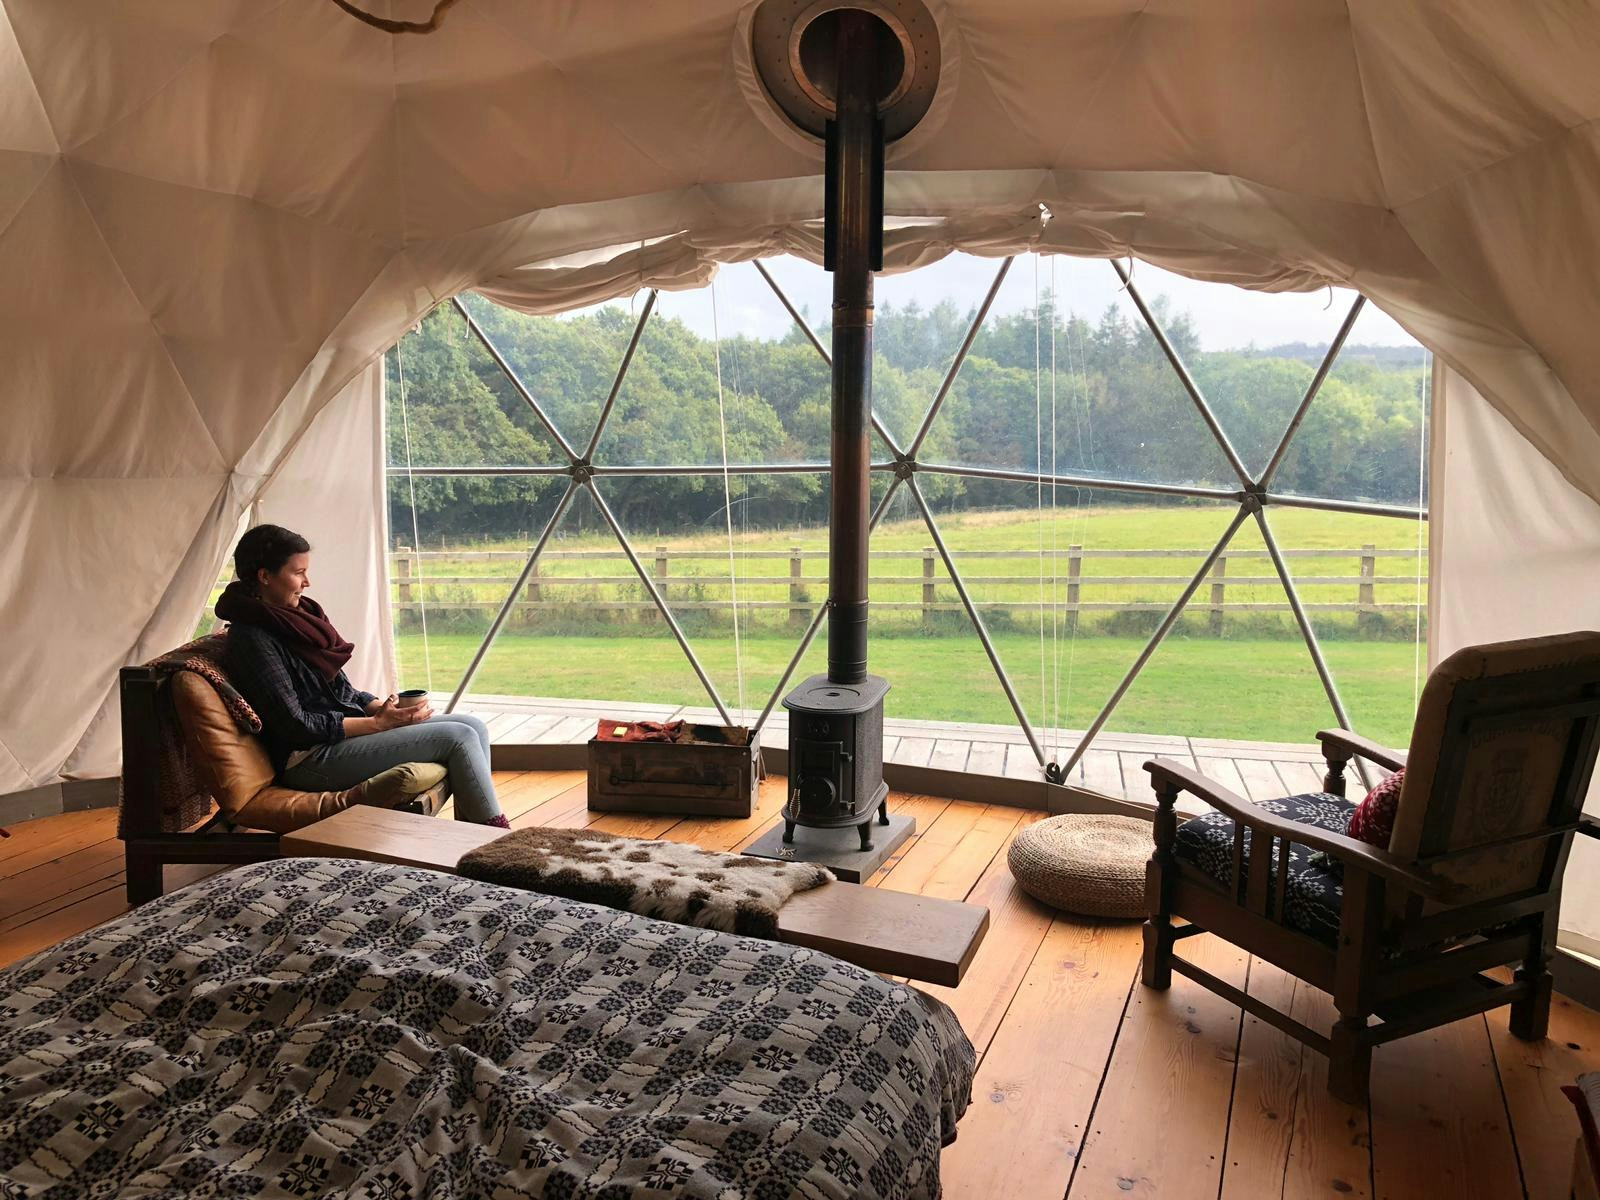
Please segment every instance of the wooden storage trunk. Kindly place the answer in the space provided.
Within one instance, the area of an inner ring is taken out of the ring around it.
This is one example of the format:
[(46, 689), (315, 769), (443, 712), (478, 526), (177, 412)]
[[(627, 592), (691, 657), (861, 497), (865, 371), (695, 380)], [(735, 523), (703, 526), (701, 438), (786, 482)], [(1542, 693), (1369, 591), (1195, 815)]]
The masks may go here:
[(695, 740), (686, 742), (627, 742), (593, 739), (588, 742), (588, 806), (591, 810), (747, 818), (753, 815), (761, 771), (758, 733), (713, 724), (688, 726)]

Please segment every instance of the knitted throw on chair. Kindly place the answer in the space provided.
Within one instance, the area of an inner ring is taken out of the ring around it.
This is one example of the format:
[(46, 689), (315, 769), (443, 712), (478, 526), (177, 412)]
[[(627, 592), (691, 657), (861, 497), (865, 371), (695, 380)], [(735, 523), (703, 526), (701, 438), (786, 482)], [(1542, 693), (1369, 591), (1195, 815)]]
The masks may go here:
[[(178, 832), (192, 827), (209, 815), (213, 804), (208, 786), (202, 781), (190, 757), (171, 692), (165, 681), (178, 671), (194, 672), (213, 686), (243, 733), (258, 734), (263, 726), (259, 716), (228, 680), (221, 663), (227, 635), (219, 633), (203, 637), (162, 655), (145, 665), (163, 673), (165, 680), (157, 692), (156, 709), (159, 744), (157, 748), (158, 778), (157, 790), (161, 806), (161, 831)], [(119, 804), (119, 837), (124, 833), (125, 804)]]
[(779, 908), (793, 894), (828, 883), (834, 876), (824, 868), (810, 863), (784, 862), (703, 850), (693, 845), (629, 838), (589, 829), (528, 828), (516, 831), (467, 853), (459, 862), (457, 871), (467, 878), (603, 905), (662, 920), (767, 939), (776, 938)]

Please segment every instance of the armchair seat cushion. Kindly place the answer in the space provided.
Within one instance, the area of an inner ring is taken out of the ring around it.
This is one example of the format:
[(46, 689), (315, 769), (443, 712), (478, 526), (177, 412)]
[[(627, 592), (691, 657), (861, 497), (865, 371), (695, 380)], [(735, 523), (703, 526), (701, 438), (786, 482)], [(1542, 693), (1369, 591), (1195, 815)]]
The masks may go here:
[[(1269, 914), (1288, 927), (1333, 947), (1337, 943), (1343, 899), (1342, 871), (1323, 854), (1298, 843), (1291, 843), (1284, 915)], [(1233, 886), (1232, 861), (1235, 821), (1222, 812), (1212, 812), (1183, 823), (1177, 832), (1173, 855), (1186, 868), (1193, 868), (1227, 890)], [(1329, 793), (1307, 793), (1261, 803), (1261, 809), (1301, 824), (1341, 834), (1346, 832), (1356, 804)], [(1246, 830), (1243, 858), (1246, 869), (1250, 861), (1252, 835)], [(1276, 888), (1276, 866), (1274, 862), (1273, 884)]]

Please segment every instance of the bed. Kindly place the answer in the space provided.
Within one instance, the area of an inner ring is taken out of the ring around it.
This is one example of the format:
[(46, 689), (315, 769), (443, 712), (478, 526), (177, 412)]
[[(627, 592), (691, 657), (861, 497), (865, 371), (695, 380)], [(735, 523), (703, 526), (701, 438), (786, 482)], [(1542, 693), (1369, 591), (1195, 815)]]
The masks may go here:
[(487, 885), (432, 871), (339, 859), (286, 859), (235, 869), (152, 903), (0, 972), (0, 1195), (153, 1195), (414, 1197), (752, 1197), (931, 1198), (939, 1196), (939, 1157), (969, 1099), (975, 1054), (951, 1011), (933, 998), (812, 950), (653, 921), (606, 908)]

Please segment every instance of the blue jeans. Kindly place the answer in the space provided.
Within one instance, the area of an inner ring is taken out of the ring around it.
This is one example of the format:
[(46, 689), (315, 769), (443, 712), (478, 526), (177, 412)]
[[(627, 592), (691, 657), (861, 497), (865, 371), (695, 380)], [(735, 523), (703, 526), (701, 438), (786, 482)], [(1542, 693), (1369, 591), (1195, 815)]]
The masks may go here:
[(394, 766), (409, 762), (431, 762), (446, 765), (458, 820), (482, 823), (501, 814), (490, 772), (489, 735), (482, 720), (467, 713), (437, 714), (424, 722), (317, 746), (308, 757), (282, 773), (278, 781), (286, 787), (309, 791), (344, 791)]

